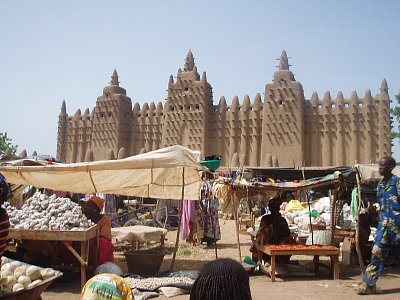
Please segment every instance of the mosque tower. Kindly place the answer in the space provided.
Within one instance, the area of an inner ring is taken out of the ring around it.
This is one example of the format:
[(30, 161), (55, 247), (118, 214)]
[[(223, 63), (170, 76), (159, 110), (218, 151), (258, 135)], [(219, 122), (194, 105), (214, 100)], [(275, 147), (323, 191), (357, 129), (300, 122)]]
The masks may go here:
[(212, 89), (211, 85), (207, 81), (206, 72), (203, 72), (201, 79), (197, 70), (192, 53), (190, 49), (186, 57), (183, 72), (180, 68), (177, 75), (176, 82), (171, 74), (168, 84), (168, 93), (167, 100), (164, 107), (164, 123), (162, 133), (162, 140), (161, 147), (165, 147), (177, 144), (188, 147), (194, 150), (200, 150), (203, 155), (210, 154), (210, 148), (209, 141), (211, 125), (211, 112), (213, 108)]
[(265, 86), (265, 91), (263, 111), (261, 153), (261, 160), (260, 165), (267, 167), (287, 167), (300, 166), (304, 165), (304, 130), (303, 126), (304, 112), (304, 92), (301, 84), (295, 80), (294, 75), (289, 68), (288, 56), (283, 49), (279, 62), (278, 70), (274, 73), (273, 82)]
[(132, 106), (131, 99), (126, 96), (126, 90), (119, 86), (118, 75), (116, 70), (114, 70), (110, 84), (103, 89), (103, 95), (99, 96), (92, 112), (92, 118), (91, 147), (88, 148), (93, 150), (93, 155), (95, 160), (105, 159), (107, 155), (111, 157), (116, 157), (120, 149), (123, 148), (129, 153), (130, 137), (130, 128), (132, 117)]

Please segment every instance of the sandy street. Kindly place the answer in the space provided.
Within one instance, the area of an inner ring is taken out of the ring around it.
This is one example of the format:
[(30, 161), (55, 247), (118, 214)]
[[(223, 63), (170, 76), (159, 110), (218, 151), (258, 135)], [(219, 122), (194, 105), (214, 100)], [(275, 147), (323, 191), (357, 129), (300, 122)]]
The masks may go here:
[[(302, 276), (289, 276), (274, 283), (263, 273), (255, 272), (250, 275), (250, 283), (253, 300), (270, 299), (294, 299), (299, 300), (308, 299), (362, 299), (400, 299), (400, 267), (388, 267), (378, 282), (378, 286), (382, 289), (383, 294), (376, 296), (358, 296), (353, 288), (361, 279), (359, 267), (341, 266), (340, 280), (332, 281), (327, 268), (320, 268), (320, 276), (316, 279), (311, 272), (312, 268), (311, 257), (301, 257), (295, 256), (290, 260), (300, 260), (299, 266), (291, 266), (291, 269)], [(215, 252), (214, 248), (201, 249), (190, 245), (184, 245), (178, 253), (175, 270), (184, 269), (198, 269), (207, 261), (215, 258)], [(72, 278), (68, 281), (64, 280), (52, 284), (42, 296), (43, 300), (72, 300), (80, 298), (80, 278)], [(230, 220), (221, 220), (222, 240), (218, 242), (218, 257), (227, 257), (238, 259), (234, 221)], [(250, 238), (245, 235), (240, 235), (242, 256), (249, 255)], [(167, 255), (160, 270), (167, 270), (170, 264), (171, 255)], [(175, 242), (176, 231), (170, 231), (167, 236), (169, 244)], [(117, 254), (117, 261), (123, 269), (127, 269), (124, 261)], [(180, 295), (171, 299), (189, 299), (189, 295)], [(168, 299), (161, 296), (156, 299)]]

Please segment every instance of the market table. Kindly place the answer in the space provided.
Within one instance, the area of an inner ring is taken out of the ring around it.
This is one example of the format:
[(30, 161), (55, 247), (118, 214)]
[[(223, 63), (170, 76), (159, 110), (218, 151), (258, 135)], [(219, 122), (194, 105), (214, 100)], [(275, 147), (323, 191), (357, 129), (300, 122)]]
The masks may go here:
[[(86, 270), (88, 265), (89, 251), (89, 241), (94, 238), (96, 238), (96, 249), (98, 246), (98, 241), (99, 237), (100, 229), (97, 225), (95, 225), (85, 230), (68, 231), (60, 230), (30, 230), (10, 229), (8, 239), (31, 240), (56, 241), (61, 241), (73, 255), (77, 258), (80, 263), (81, 267), (81, 287), (83, 287), (86, 282)], [(66, 241), (75, 241), (80, 242), (81, 254), (77, 253), (73, 247)], [(95, 251), (95, 261), (97, 261), (97, 251)]]
[(308, 245), (300, 245), (296, 244), (290, 245), (286, 244), (284, 245), (267, 245), (263, 246), (257, 245), (257, 248), (259, 252), (259, 262), (262, 257), (262, 253), (268, 254), (271, 258), (271, 281), (275, 283), (275, 279), (276, 261), (275, 263), (276, 256), (293, 255), (299, 255), (314, 256), (313, 260), (315, 273), (317, 276), (319, 269), (319, 256), (330, 256), (331, 264), (331, 271), (333, 274), (333, 280), (339, 279), (339, 248), (332, 246)]
[(112, 235), (115, 239), (120, 240), (124, 240), (131, 243), (133, 247), (138, 250), (141, 243), (149, 242), (153, 241), (160, 242), (162, 246), (164, 243), (164, 239), (168, 231), (165, 229), (139, 225), (131, 226), (113, 228), (111, 229)]

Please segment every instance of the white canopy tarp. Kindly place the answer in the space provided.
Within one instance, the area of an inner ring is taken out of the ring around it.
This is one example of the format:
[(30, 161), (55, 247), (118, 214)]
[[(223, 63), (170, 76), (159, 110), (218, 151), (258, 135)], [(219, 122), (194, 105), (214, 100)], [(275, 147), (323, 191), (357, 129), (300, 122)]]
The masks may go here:
[[(378, 181), (382, 178), (379, 173), (379, 165), (377, 164), (358, 164), (354, 167), (358, 169), (360, 174), (361, 180), (365, 181), (369, 181), (374, 180)], [(400, 166), (396, 166), (392, 172), (395, 175), (400, 176)]]
[(42, 188), (46, 188), (59, 191), (67, 191), (77, 193), (100, 193), (164, 199), (182, 199), (182, 185), (184, 189), (184, 199), (196, 200), (200, 197), (201, 179), (198, 171), (205, 169), (198, 163), (200, 156), (200, 152), (191, 150), (182, 146), (173, 146), (134, 156), (118, 160), (113, 160), (66, 164), (39, 166), (6, 166), (0, 167), (0, 171), (6, 178), (9, 183), (25, 185), (31, 185)]

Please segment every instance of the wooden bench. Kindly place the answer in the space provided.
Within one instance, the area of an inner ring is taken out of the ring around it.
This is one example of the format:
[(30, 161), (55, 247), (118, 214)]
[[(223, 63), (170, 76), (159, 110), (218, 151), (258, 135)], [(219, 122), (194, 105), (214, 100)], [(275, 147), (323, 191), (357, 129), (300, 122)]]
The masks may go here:
[(299, 255), (314, 256), (313, 261), (315, 274), (318, 275), (319, 271), (319, 256), (330, 256), (331, 264), (331, 271), (333, 275), (333, 279), (335, 280), (339, 279), (339, 248), (333, 246), (301, 245), (296, 245), (275, 245), (257, 246), (259, 253), (259, 261), (261, 264), (262, 254), (263, 252), (271, 257), (271, 281), (275, 283), (276, 260), (275, 262), (276, 256), (295, 255)]

